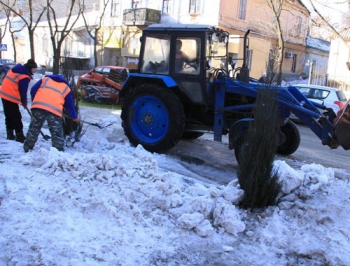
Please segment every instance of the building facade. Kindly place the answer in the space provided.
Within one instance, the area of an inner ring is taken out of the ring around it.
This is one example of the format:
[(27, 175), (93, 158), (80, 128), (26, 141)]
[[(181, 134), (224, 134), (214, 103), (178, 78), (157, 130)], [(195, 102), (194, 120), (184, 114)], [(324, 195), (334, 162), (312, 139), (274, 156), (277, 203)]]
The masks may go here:
[[(85, 0), (86, 6), (84, 14), (90, 30), (101, 25), (97, 38), (97, 62), (95, 62), (93, 54), (94, 41), (87, 32), (82, 15), (78, 20), (64, 42), (61, 55), (63, 59), (68, 58), (74, 61), (77, 68), (89, 69), (96, 65), (118, 65), (137, 69), (140, 44), (139, 40), (143, 29), (154, 23), (207, 24), (222, 28), (230, 33), (230, 39), (229, 48), (230, 56), (240, 67), (243, 50), (242, 36), (249, 30), (249, 61), (250, 75), (255, 78), (259, 78), (266, 69), (271, 51), (277, 46), (276, 24), (277, 20), (264, 0), (126, 0)], [(306, 71), (307, 65), (310, 60), (318, 62), (318, 58), (322, 57), (322, 65), (326, 64), (328, 58), (326, 52), (321, 53), (317, 48), (307, 49), (307, 38), (309, 30), (309, 13), (300, 0), (286, 0), (279, 21), (281, 22), (285, 47), (283, 66), (283, 74), (295, 77)], [(39, 22), (35, 35), (35, 54), (36, 60), (40, 65), (48, 67), (52, 66), (52, 46), (47, 21)], [(23, 29), (16, 40), (18, 62), (25, 62), (29, 54), (28, 33)], [(9, 47), (8, 51), (2, 54), (2, 58), (13, 58), (11, 34), (5, 34), (3, 41), (7, 42)], [(66, 18), (62, 17), (60, 22), (62, 26)], [(0, 26), (4, 24), (4, 20), (1, 21)]]
[[(328, 69), (327, 71), (328, 77), (328, 84), (332, 86), (342, 88), (343, 90), (350, 91), (350, 28), (345, 28), (340, 34), (342, 38), (337, 37), (333, 37), (331, 41)], [(350, 93), (347, 94), (350, 95)]]

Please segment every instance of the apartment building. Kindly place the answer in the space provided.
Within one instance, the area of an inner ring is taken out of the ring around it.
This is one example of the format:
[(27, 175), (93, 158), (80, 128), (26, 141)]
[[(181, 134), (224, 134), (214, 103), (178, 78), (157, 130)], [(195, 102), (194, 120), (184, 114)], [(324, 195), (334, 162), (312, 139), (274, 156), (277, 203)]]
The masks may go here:
[[(209, 24), (222, 28), (230, 33), (229, 53), (232, 58), (237, 61), (237, 66), (240, 66), (243, 52), (242, 39), (236, 37), (243, 36), (249, 28), (249, 66), (251, 76), (257, 78), (265, 71), (270, 57), (270, 53), (277, 45), (278, 40), (275, 29), (277, 20), (268, 7), (265, 0), (127, 0), (85, 0), (86, 6), (84, 14), (90, 29), (100, 25), (97, 47), (97, 65), (118, 65), (137, 68), (140, 43), (139, 38), (144, 28), (153, 23)], [(328, 63), (328, 52), (314, 47), (308, 47), (307, 40), (309, 29), (308, 19), (310, 14), (300, 0), (286, 0), (284, 8), (280, 17), (285, 47), (283, 70), (285, 74), (294, 76), (307, 71), (308, 62), (312, 61), (324, 65)], [(68, 58), (77, 68), (88, 69), (94, 66), (93, 48), (94, 42), (87, 33), (82, 17), (80, 17), (72, 31), (67, 37), (64, 43), (61, 55), (63, 59)], [(36, 61), (41, 65), (49, 67), (52, 63), (52, 51), (47, 21), (39, 22), (38, 27), (35, 32), (35, 47)], [(17, 52), (17, 57), (24, 61), (29, 53), (28, 35), (24, 28), (18, 35), (16, 47), (22, 47)], [(8, 53), (3, 53), (3, 58), (11, 58), (11, 39), (9, 33), (2, 39), (8, 43)], [(104, 13), (101, 21), (99, 20), (103, 11)], [(61, 23), (64, 24), (64, 16)]]

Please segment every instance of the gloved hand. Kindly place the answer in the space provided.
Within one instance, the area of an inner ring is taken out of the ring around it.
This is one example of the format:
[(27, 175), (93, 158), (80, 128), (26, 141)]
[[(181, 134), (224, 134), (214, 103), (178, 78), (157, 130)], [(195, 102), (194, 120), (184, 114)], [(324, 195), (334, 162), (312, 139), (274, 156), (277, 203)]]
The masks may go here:
[(79, 118), (75, 118), (77, 119), (73, 119), (72, 121), (77, 123), (78, 121), (79, 123)]

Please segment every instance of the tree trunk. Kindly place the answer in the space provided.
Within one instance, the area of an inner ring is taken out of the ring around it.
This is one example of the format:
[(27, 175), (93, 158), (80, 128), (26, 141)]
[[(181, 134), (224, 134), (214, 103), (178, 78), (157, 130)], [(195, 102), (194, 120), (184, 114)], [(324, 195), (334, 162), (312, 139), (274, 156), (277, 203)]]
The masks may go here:
[(52, 35), (51, 40), (53, 51), (53, 74), (59, 74), (60, 59), (61, 47), (62, 42), (58, 42), (56, 43), (54, 35), (53, 37)]
[(97, 54), (97, 41), (98, 35), (97, 37), (98, 31), (95, 30), (94, 39), (94, 59), (95, 63), (94, 61), (95, 68), (98, 64), (98, 62), (97, 59), (98, 61)]
[(30, 52), (30, 58), (34, 60), (35, 60), (35, 56), (34, 43), (34, 31), (32, 30), (28, 30), (29, 36)]
[(54, 53), (53, 64), (53, 74), (59, 74), (60, 58), (60, 48), (58, 45), (57, 48), (54, 50), (53, 55)]
[(277, 35), (278, 33), (278, 48), (277, 67), (277, 74), (276, 81), (277, 85), (281, 85), (282, 81), (282, 76), (283, 72), (282, 68), (283, 64), (284, 48), (284, 40), (281, 23), (281, 22), (278, 16), (277, 24), (278, 30)]
[(15, 41), (14, 33), (11, 33), (12, 45), (13, 43), (14, 57), (13, 59), (16, 63), (17, 61), (17, 57), (16, 59), (17, 55)]

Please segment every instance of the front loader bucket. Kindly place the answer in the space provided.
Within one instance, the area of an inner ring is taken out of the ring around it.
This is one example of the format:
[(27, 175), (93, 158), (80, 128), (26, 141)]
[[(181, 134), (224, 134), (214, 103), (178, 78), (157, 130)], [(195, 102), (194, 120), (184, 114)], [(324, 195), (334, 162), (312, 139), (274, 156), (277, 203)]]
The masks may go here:
[(338, 114), (334, 121), (335, 134), (339, 143), (344, 149), (345, 150), (349, 150), (350, 148), (350, 99), (340, 113), (339, 111)]

